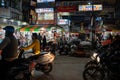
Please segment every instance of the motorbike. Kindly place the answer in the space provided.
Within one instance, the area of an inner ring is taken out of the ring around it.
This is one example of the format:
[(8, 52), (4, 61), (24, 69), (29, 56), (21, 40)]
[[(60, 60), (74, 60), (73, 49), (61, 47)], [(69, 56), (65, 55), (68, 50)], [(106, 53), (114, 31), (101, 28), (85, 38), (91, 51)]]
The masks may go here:
[[(30, 80), (31, 77), (34, 76), (33, 71), (36, 71), (34, 70), (39, 71), (44, 73), (42, 74), (48, 74), (52, 71), (53, 65), (53, 61), (55, 57), (52, 53), (48, 52), (43, 52), (44, 54), (33, 56), (26, 58), (24, 56), (24, 51), (22, 50), (18, 50), (19, 55), (18, 58), (12, 61), (11, 64), (13, 64), (9, 69), (6, 74), (7, 76), (8, 74), (7, 80)], [(1, 76), (0, 79), (4, 79), (5, 78)], [(23, 76), (20, 76), (21, 75)]]
[(70, 55), (73, 55), (76, 49), (77, 49), (77, 45), (76, 45), (72, 43), (70, 46)]
[(100, 53), (96, 52), (95, 51), (91, 57), (92, 60), (88, 62), (85, 66), (85, 68), (83, 72), (83, 76), (84, 80), (103, 80), (105, 76), (104, 69), (103, 68), (104, 66), (101, 60)]
[(50, 53), (46, 52), (48, 53), (45, 53), (41, 56), (35, 61), (36, 62), (35, 69), (35, 70), (40, 71), (41, 71), (46, 74), (48, 74), (52, 71), (53, 67), (53, 61), (55, 57), (55, 56), (49, 52)]
[(100, 62), (100, 58), (103, 58), (104, 60), (105, 55), (103, 54), (107, 53), (104, 51), (108, 51), (106, 49), (108, 48), (105, 47), (101, 47), (99, 48), (95, 51), (93, 53), (91, 56), (91, 60), (87, 62), (84, 68), (86, 68), (90, 66), (95, 66), (99, 64)]
[[(19, 54), (18, 58), (10, 62), (9, 64), (11, 64), (11, 66), (7, 67), (7, 70), (5, 64), (2, 68), (4, 69), (2, 70), (6, 69), (5, 70), (5, 72), (0, 72), (0, 76), (1, 74), (0, 79), (1, 80), (30, 80), (30, 73), (32, 72), (29, 70), (33, 68), (31, 64), (31, 62), (28, 57), (28, 59), (19, 58), (22, 56), (20, 55)], [(1, 56), (1, 60), (2, 62), (2, 58)], [(6, 68), (4, 68), (3, 67), (4, 67)]]
[(59, 45), (59, 54), (62, 55), (68, 55), (70, 50), (70, 48), (69, 44), (66, 43), (64, 44)]
[[(54, 54), (49, 51), (50, 52), (41, 52), (41, 54), (33, 56), (28, 57), (30, 61), (32, 61), (35, 66), (34, 65), (34, 70), (38, 71), (42, 71), (43, 73), (48, 74), (52, 71), (53, 67), (53, 62), (55, 58)], [(24, 51), (23, 52), (22, 50), (21, 55), (24, 55), (21, 57), (25, 58)], [(26, 52), (26, 54), (27, 54), (27, 53)], [(28, 54), (29, 54), (29, 53), (28, 52)]]
[(120, 71), (120, 67), (119, 62), (120, 60), (113, 60), (113, 58), (116, 59), (116, 58), (119, 59), (118, 57), (120, 57), (120, 51), (118, 50), (114, 50), (113, 53), (111, 49), (113, 49), (109, 47), (105, 48), (105, 46), (103, 49), (103, 47), (100, 49), (95, 53), (93, 53), (93, 55), (91, 57), (92, 60), (88, 62), (85, 66), (85, 68), (83, 72), (83, 76), (84, 80), (107, 80), (105, 79), (110, 80), (118, 80), (120, 77), (119, 73)]

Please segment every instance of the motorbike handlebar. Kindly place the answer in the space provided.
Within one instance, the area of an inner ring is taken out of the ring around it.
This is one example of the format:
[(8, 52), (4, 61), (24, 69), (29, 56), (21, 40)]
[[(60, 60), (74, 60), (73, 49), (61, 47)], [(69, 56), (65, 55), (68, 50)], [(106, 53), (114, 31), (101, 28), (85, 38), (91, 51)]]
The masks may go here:
[(22, 56), (24, 52), (24, 50), (23, 49), (19, 49), (19, 54), (18, 58), (22, 58)]

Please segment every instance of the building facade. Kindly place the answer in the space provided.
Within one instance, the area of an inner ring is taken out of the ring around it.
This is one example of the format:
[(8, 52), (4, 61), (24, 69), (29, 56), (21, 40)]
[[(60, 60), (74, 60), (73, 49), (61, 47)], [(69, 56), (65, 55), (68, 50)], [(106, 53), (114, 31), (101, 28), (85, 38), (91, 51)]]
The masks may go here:
[(27, 0), (0, 0), (0, 23), (1, 27), (3, 27), (7, 25), (12, 25), (16, 27), (20, 27), (22, 25), (26, 25), (29, 20), (29, 4), (30, 6), (29, 2), (31, 1)]
[(30, 0), (30, 4), (29, 9), (30, 12), (29, 17), (29, 22), (31, 25), (35, 25), (37, 21), (37, 17), (38, 19), (37, 14), (35, 10), (35, 9), (37, 5), (36, 0)]
[(20, 25), (20, 21), (22, 20), (22, 0), (0, 0), (0, 17), (1, 21), (0, 19), (1, 22), (0, 23), (2, 28), (4, 25), (12, 25), (16, 26)]

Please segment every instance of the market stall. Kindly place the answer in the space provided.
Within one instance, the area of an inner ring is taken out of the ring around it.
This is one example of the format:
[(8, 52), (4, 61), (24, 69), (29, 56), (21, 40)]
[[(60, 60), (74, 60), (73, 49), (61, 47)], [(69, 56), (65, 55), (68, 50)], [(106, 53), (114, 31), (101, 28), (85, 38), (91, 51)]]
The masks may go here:
[(62, 35), (64, 31), (65, 30), (61, 27), (57, 25), (28, 25), (24, 26), (18, 29), (18, 31), (19, 31), (25, 35), (26, 34), (30, 34), (36, 32), (36, 33), (40, 33), (41, 36), (44, 36), (45, 35), (47, 39), (47, 40), (55, 38), (59, 36), (63, 36)]

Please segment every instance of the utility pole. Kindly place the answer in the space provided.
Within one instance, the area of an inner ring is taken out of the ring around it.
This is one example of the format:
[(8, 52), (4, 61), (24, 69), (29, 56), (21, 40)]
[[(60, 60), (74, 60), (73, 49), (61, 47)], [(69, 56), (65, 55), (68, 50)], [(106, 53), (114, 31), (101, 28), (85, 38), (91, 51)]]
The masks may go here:
[(55, 1), (54, 4), (54, 23), (56, 26), (58, 21), (57, 14), (57, 1)]
[(95, 21), (94, 8), (94, 2), (92, 1), (91, 0), (89, 5), (92, 7), (91, 16), (91, 38), (92, 44), (94, 47), (94, 43), (95, 39), (94, 40), (95, 36)]

